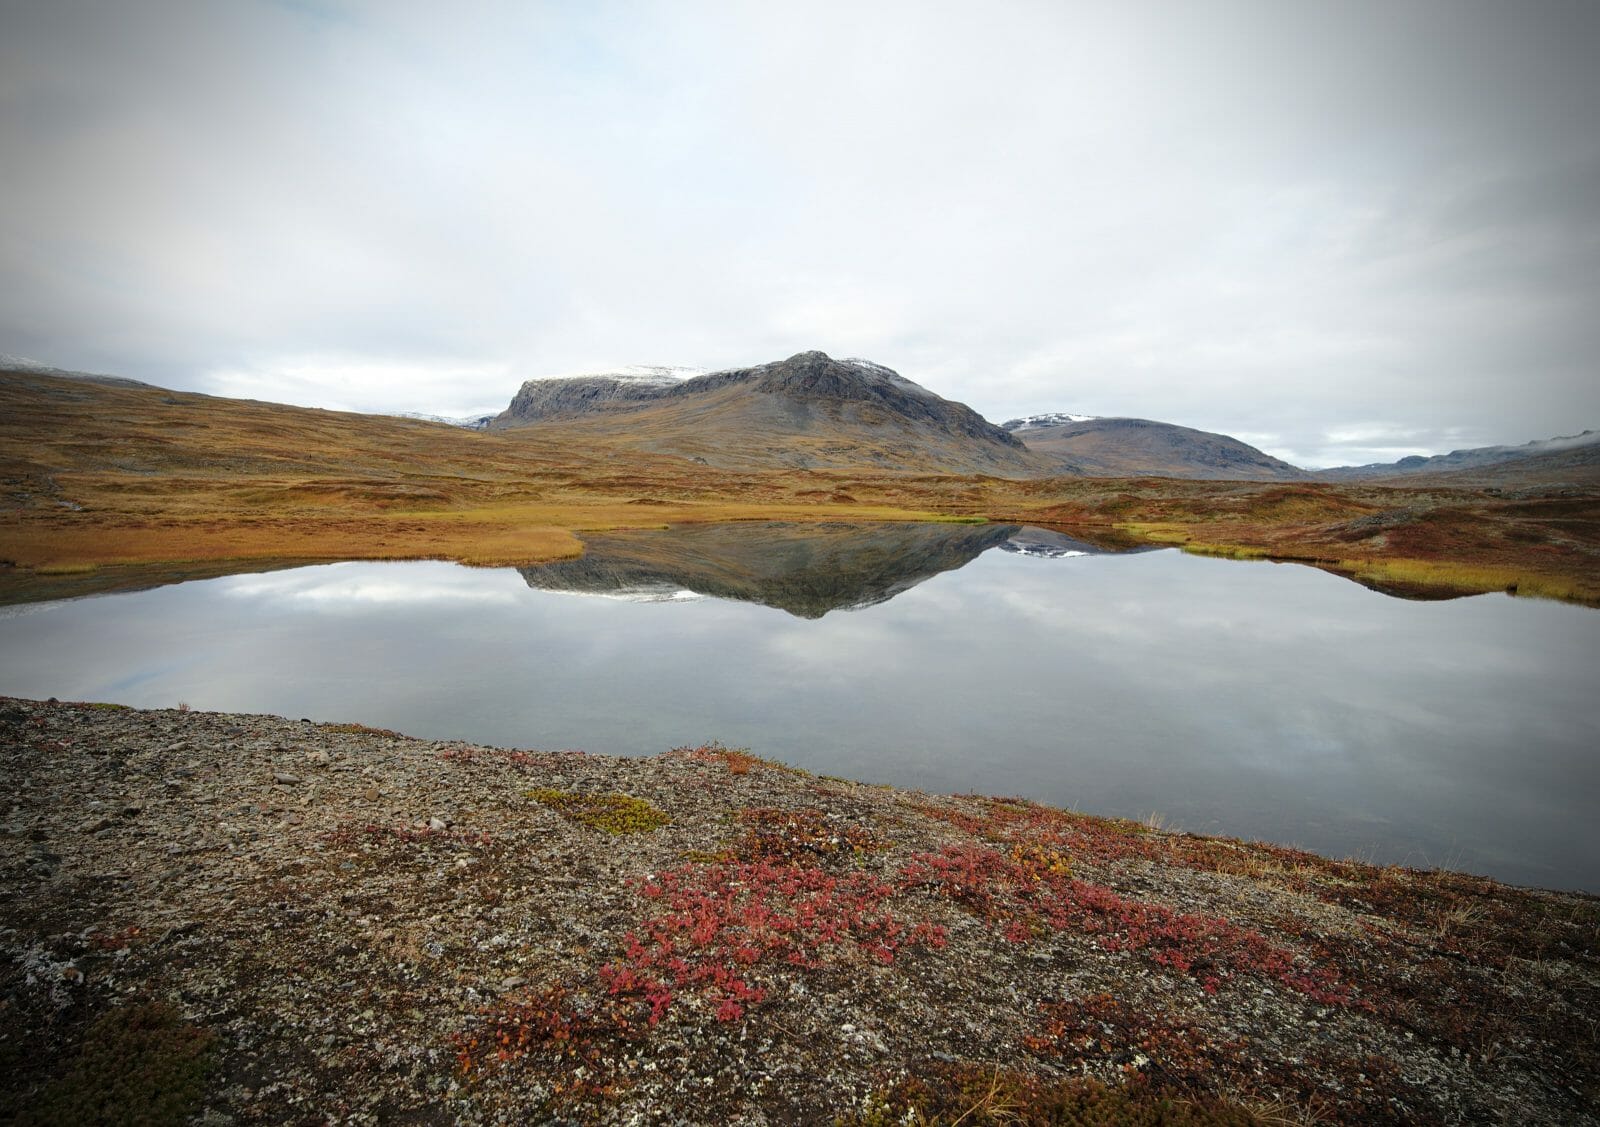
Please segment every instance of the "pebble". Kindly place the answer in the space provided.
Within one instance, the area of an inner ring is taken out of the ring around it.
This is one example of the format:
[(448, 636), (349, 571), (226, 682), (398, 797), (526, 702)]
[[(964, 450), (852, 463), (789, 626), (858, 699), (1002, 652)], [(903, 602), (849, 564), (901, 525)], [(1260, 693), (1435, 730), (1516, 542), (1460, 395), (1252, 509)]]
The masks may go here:
[(286, 772), (276, 771), (273, 776), (275, 782), (279, 784), (288, 785), (296, 785), (302, 782), (302, 778)]

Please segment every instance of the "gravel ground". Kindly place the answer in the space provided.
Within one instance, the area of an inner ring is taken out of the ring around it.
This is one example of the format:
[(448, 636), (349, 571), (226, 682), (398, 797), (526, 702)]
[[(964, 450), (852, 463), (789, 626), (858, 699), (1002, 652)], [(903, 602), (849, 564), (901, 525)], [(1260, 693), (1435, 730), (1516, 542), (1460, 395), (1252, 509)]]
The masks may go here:
[(1327, 1123), (1599, 1123), (1600, 901), (1452, 874), (1339, 862), (1277, 847), (1186, 835), (1004, 799), (936, 796), (816, 777), (713, 745), (634, 760), (418, 740), (353, 725), (0, 698), (0, 755), (8, 792), (0, 807), (0, 1120), (132, 1121), (158, 1089), (157, 1120), (235, 1123), (809, 1122), (1042, 1121), (1066, 1103), (1114, 1099), (1152, 1122)]

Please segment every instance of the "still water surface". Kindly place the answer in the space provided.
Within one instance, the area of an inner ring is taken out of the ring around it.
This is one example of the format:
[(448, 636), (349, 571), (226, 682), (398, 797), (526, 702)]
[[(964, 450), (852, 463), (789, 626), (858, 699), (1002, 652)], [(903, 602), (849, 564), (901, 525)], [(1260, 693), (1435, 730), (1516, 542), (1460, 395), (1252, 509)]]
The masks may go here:
[(440, 563), (347, 563), (200, 581), (148, 591), (0, 610), (0, 693), (355, 721), (419, 736), (638, 755), (715, 739), (820, 772), (945, 792), (1019, 794), (1085, 811), (1134, 817), (1157, 813), (1168, 827), (1286, 842), (1336, 856), (1467, 869), (1519, 883), (1599, 891), (1600, 613), (1500, 595), (1440, 602), (1398, 601), (1310, 568), (1204, 559), (1167, 551), (1112, 555), (1053, 534), (937, 526), (897, 532), (747, 527), (597, 539), (585, 560), (544, 569), (476, 570)]

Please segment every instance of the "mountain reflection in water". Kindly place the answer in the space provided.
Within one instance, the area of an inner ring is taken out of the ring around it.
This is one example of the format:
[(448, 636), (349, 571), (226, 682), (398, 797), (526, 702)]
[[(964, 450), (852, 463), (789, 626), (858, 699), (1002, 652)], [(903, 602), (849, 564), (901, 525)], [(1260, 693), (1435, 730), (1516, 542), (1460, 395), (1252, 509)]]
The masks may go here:
[[(1600, 722), (1592, 675), (1600, 659), (1600, 614), (1588, 609), (1497, 595), (1439, 603), (1391, 599), (1312, 568), (1212, 559), (1169, 551), (1120, 553), (1121, 544), (1008, 525), (748, 525), (591, 536), (586, 559), (521, 572), (429, 562), (353, 562), (220, 577), (107, 596), (0, 610), (0, 694), (82, 700), (351, 721), (432, 739), (642, 755), (714, 738), (819, 773), (951, 793), (1015, 794), (1096, 813), (1140, 817), (1158, 810), (1169, 825), (1307, 846), (1330, 855), (1463, 868), (1518, 882), (1600, 891), (1600, 822), (1593, 818)], [(680, 596), (700, 591), (683, 605), (626, 601)]]
[(704, 596), (763, 604), (805, 619), (818, 619), (832, 611), (858, 609), (880, 604), (938, 574), (962, 567), (993, 547), (1034, 557), (1064, 558), (1138, 549), (1110, 539), (1094, 543), (1051, 530), (1013, 525), (934, 523), (816, 524), (763, 522), (755, 523), (685, 525), (662, 531), (587, 535), (583, 558), (518, 569), (530, 587), (547, 591), (606, 596), (650, 603)]

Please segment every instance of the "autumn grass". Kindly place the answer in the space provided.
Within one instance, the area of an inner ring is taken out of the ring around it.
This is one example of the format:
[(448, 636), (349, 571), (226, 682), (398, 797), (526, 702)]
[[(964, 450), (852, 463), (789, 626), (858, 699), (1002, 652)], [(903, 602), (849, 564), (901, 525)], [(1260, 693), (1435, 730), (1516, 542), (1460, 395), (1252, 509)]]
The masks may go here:
[(1557, 576), (1544, 575), (1525, 569), (1476, 565), (1468, 563), (1406, 559), (1342, 559), (1329, 566), (1364, 582), (1430, 590), (1446, 590), (1469, 594), (1503, 591), (1516, 596), (1575, 602), (1593, 602), (1600, 598), (1600, 588), (1595, 583)]

